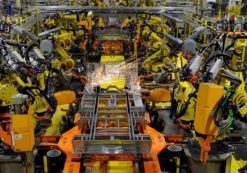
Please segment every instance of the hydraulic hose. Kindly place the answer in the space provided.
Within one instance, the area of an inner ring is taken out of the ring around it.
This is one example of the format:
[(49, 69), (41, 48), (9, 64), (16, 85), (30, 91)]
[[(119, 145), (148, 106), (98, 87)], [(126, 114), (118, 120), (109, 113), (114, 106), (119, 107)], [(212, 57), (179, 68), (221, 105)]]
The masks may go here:
[[(215, 125), (216, 123), (216, 126), (223, 130), (224, 129), (229, 129), (231, 126), (233, 122), (234, 118), (234, 113), (232, 108), (229, 108), (228, 111), (227, 111), (229, 115), (226, 120), (217, 120), (218, 116), (218, 114), (221, 114), (222, 117), (222, 112), (223, 114), (225, 108), (228, 108), (226, 105), (233, 93), (232, 91), (227, 91), (230, 92), (226, 97), (221, 100), (220, 104), (213, 114)], [(222, 122), (225, 121), (227, 122)]]

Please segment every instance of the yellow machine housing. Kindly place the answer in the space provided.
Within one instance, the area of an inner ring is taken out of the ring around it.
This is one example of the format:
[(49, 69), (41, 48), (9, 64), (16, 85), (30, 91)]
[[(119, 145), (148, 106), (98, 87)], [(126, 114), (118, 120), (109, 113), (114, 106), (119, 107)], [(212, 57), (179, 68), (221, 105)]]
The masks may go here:
[(56, 99), (58, 105), (67, 104), (69, 104), (75, 102), (76, 98), (76, 95), (74, 91), (66, 90), (67, 91), (63, 91), (57, 92), (55, 93), (54, 96)]
[(235, 155), (230, 155), (230, 156), (227, 160), (226, 169), (225, 173), (232, 173), (239, 172), (238, 170), (245, 166), (247, 163), (247, 161), (245, 160), (238, 160), (233, 156)]
[(189, 102), (188, 107), (185, 112), (184, 115), (179, 118), (180, 120), (189, 122), (194, 120), (195, 112), (195, 102), (196, 102), (195, 98), (191, 97), (193, 98), (189, 99), (190, 93), (191, 95), (194, 91), (195, 93), (195, 89), (191, 83), (186, 81), (181, 81), (183, 82), (179, 82), (177, 96), (178, 105), (177, 108), (177, 112), (180, 113), (186, 104), (186, 102)]
[(0, 82), (0, 101), (1, 101), (0, 105), (3, 106), (7, 106), (11, 104), (11, 99), (12, 95), (13, 95), (18, 93), (17, 89), (14, 85), (10, 84), (1, 84)]
[(101, 173), (103, 169), (107, 169), (107, 173), (130, 173), (134, 172), (134, 166), (132, 162), (130, 161), (109, 161), (107, 165), (107, 168), (102, 167), (100, 164), (100, 162), (96, 162), (92, 167), (92, 173)]
[(230, 5), (227, 7), (227, 12), (231, 15), (239, 16), (242, 15), (246, 15), (246, 11), (244, 10), (247, 8), (243, 8), (247, 5), (244, 3), (238, 3), (240, 4)]
[(60, 135), (62, 126), (64, 125), (63, 118), (67, 117), (66, 116), (66, 111), (70, 110), (69, 109), (70, 104), (74, 103), (76, 100), (76, 94), (74, 91), (66, 90), (64, 91), (60, 91), (55, 93), (54, 96), (57, 102), (57, 106), (55, 111), (53, 115), (51, 120), (52, 122), (50, 126), (46, 129), (45, 135)]
[(29, 110), (29, 113), (27, 114), (16, 114), (11, 116), (12, 120), (12, 145), (14, 150), (17, 151), (25, 152), (28, 151), (32, 151), (33, 147), (35, 143), (34, 128), (34, 121), (32, 114), (33, 115)]
[(201, 83), (199, 87), (196, 105), (195, 117), (194, 121), (194, 125), (196, 132), (200, 133), (200, 134), (216, 136), (218, 135), (218, 129), (214, 122), (213, 116), (211, 115), (213, 110), (217, 105), (217, 104), (221, 99), (222, 98), (224, 93), (224, 89), (223, 86), (218, 85), (211, 83)]

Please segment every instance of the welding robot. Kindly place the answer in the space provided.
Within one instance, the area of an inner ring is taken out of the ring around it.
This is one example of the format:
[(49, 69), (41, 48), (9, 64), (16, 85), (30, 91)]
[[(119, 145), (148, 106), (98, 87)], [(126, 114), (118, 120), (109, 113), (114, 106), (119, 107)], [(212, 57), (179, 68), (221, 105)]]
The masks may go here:
[[(233, 151), (231, 147), (235, 147), (234, 142), (232, 141), (233, 132), (236, 127), (235, 122), (246, 116), (246, 109), (245, 105), (246, 93), (242, 74), (244, 69), (240, 64), (245, 56), (243, 54), (245, 47), (245, 36), (241, 34), (235, 38), (230, 33), (225, 37), (219, 37), (225, 39), (229, 37), (230, 40), (225, 48), (226, 53), (221, 53), (221, 52), (213, 54), (206, 62), (207, 65), (204, 64), (204, 68), (208, 68), (201, 71), (203, 77), (203, 81), (208, 83), (198, 83), (200, 84), (189, 82), (180, 82), (177, 97), (186, 98), (188, 99), (184, 106), (184, 108), (180, 109), (180, 113), (185, 114), (178, 117), (180, 123), (183, 122), (182, 125), (183, 128), (191, 129), (193, 132), (194, 139), (189, 141), (188, 149), (184, 149), (191, 162), (195, 164), (200, 160), (206, 162), (209, 158), (209, 163), (212, 163), (212, 159), (216, 156), (220, 159), (218, 161), (227, 161), (226, 172), (230, 172), (234, 170), (240, 169), (243, 165), (246, 158), (238, 156), (242, 146), (240, 145), (236, 147), (235, 156), (231, 155), (232, 151)], [(190, 72), (198, 75), (198, 70), (204, 56), (198, 54), (189, 66)], [(239, 69), (234, 69), (232, 65), (237, 58), (233, 56), (238, 56), (238, 65), (240, 65)], [(230, 167), (235, 163), (239, 163), (239, 167)], [(231, 70), (222, 69), (224, 65)], [(215, 80), (221, 85), (214, 84)], [(222, 170), (218, 166), (217, 171)], [(234, 50), (231, 57), (229, 54)], [(188, 124), (184, 124), (184, 122), (191, 122)], [(239, 54), (235, 53), (240, 49)]]

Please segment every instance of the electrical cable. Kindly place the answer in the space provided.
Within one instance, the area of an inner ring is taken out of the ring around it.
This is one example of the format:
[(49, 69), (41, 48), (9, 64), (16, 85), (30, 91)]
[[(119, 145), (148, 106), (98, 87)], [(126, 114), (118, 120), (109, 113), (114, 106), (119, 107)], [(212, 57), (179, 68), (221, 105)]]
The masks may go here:
[(221, 53), (214, 55), (208, 58), (204, 64), (202, 68), (202, 71), (205, 72), (206, 70), (206, 68), (209, 62), (216, 58), (221, 58), (222, 56), (224, 63), (228, 69), (234, 72), (241, 72), (246, 70), (246, 69), (245, 67), (238, 69), (233, 69), (229, 64), (228, 60), (231, 59), (231, 56), (228, 55), (224, 53)]

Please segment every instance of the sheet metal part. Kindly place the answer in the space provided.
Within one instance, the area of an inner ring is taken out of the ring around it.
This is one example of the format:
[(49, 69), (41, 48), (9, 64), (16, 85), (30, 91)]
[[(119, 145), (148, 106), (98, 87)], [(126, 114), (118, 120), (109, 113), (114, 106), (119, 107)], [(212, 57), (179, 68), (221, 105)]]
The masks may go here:
[(87, 132), (80, 135), (74, 135), (72, 140), (74, 151), (75, 153), (80, 154), (84, 153), (91, 154), (122, 154), (120, 153), (129, 154), (146, 153), (150, 152), (152, 141), (150, 136), (146, 134), (143, 134), (143, 129), (145, 129), (146, 124), (144, 119), (145, 111), (143, 104), (141, 100), (140, 96), (129, 94), (122, 92), (121, 93), (115, 92), (105, 92), (107, 93), (91, 94), (85, 94), (82, 99), (80, 107), (80, 117), (78, 125), (81, 130)]

